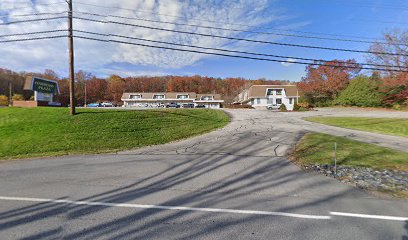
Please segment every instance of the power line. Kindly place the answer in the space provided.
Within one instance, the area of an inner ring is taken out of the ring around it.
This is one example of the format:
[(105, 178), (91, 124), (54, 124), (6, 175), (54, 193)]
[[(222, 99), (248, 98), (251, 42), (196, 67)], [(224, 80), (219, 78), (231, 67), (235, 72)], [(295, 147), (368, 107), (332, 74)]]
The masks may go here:
[[(198, 25), (194, 24), (189, 24), (173, 22), (156, 20), (140, 18), (119, 16), (115, 15), (105, 15), (94, 13), (76, 11), (75, 13), (79, 14), (95, 16), (103, 17), (105, 18), (110, 17), (123, 19), (144, 21), (147, 22), (152, 22), (170, 24), (174, 25), (195, 27), (209, 29), (221, 30), (225, 31), (238, 32), (243, 32), (257, 34), (271, 35), (287, 37), (292, 37), (310, 39), (326, 40), (335, 41), (351, 42), (362, 43), (368, 43), (375, 44), (373, 43), (387, 44), (386, 42), (378, 41), (359, 40), (338, 38), (322, 37), (301, 35), (297, 34), (292, 34), (278, 33), (258, 31), (253, 31), (241, 29), (236, 29), (219, 27)], [(50, 15), (58, 15), (66, 13), (66, 11), (62, 12), (54, 13), (50, 12), (44, 13), (45, 12), (40, 13), (12, 15), (0, 15), (0, 17), (4, 16), (23, 17), (33, 16)], [(399, 45), (408, 46), (407, 44), (396, 42), (392, 44)]]
[[(74, 30), (77, 32), (95, 35), (107, 37), (117, 37), (129, 39), (149, 42), (179, 46), (195, 48), (210, 50), (220, 51), (232, 53), (247, 54), (251, 55), (264, 56), (280, 58), (311, 61), (325, 62), (329, 62), (329, 60), (318, 59), (287, 56), (278, 55), (270, 54), (258, 53), (246, 51), (229, 50), (227, 49), (215, 48), (199, 46), (191, 45), (161, 41), (147, 39), (114, 34), (106, 34), (80, 30)], [(42, 31), (22, 33), (16, 33), (12, 34), (0, 35), (0, 37), (6, 37), (19, 36), (32, 35), (48, 33), (65, 32), (68, 30), (59, 29), (55, 29), (57, 30)], [(378, 67), (397, 68), (398, 66), (385, 65), (381, 64), (355, 63), (362, 66), (374, 66)], [(347, 63), (342, 61), (338, 61), (342, 63)], [(17, 41), (22, 41), (21, 39)]]
[(64, 12), (41, 12), (29, 14), (10, 14), (0, 15), (0, 17), (26, 17), (35, 16), (52, 15), (60, 15), (66, 13), (66, 11), (62, 11)]
[(39, 40), (49, 39), (64, 38), (68, 36), (66, 35), (55, 35), (53, 36), (41, 37), (25, 38), (21, 39), (5, 40), (0, 40), (0, 43), (18, 42), (32, 41)]
[[(111, 39), (107, 40), (87, 37), (81, 36), (74, 36), (77, 38), (97, 41), (104, 42), (111, 42), (132, 45), (154, 48), (186, 52), (203, 54), (236, 58), (256, 60), (274, 62), (287, 63), (307, 65), (324, 66), (328, 66), (338, 68), (362, 69), (367, 70), (381, 71), (402, 72), (408, 72), (408, 70), (403, 70), (389, 69), (379, 68), (357, 67), (358, 63), (351, 64), (355, 66), (343, 66), (339, 65), (327, 64), (327, 61), (323, 61), (326, 63), (318, 63), (322, 60), (313, 60), (316, 62), (305, 62), (286, 60), (282, 60), (266, 58), (254, 57), (238, 55), (233, 55), (220, 53), (197, 51), (199, 50), (191, 50), (159, 46), (136, 43), (114, 40)], [(55, 36), (39, 37), (29, 38), (9, 40), (0, 40), (0, 43), (19, 42), (31, 41), (49, 39), (64, 38), (68, 35), (53, 35)], [(250, 54), (249, 52), (245, 54)]]
[[(257, 53), (245, 51), (229, 50), (227, 49), (215, 48), (199, 46), (184, 44), (168, 42), (164, 41), (152, 40), (143, 38), (131, 37), (122, 35), (112, 34), (106, 34), (87, 31), (79, 30), (75, 30), (75, 32), (77, 32), (95, 35), (107, 37), (117, 37), (129, 39), (155, 43), (166, 44), (185, 47), (197, 48), (201, 49), (210, 50), (220, 51), (232, 53), (247, 54), (251, 55), (264, 56), (279, 58), (292, 59), (299, 60), (314, 61), (325, 62), (329, 62), (329, 60), (317, 59), (309, 58), (305, 58), (289, 56), (275, 55), (271, 54)], [(389, 67), (387, 68), (397, 68), (398, 66), (387, 65), (379, 64), (357, 63), (356, 64), (364, 66)], [(338, 61), (342, 63), (346, 63), (348, 62), (342, 61)]]
[(78, 17), (73, 17), (76, 19), (94, 22), (102, 23), (106, 24), (107, 23), (143, 28), (171, 32), (180, 33), (194, 35), (209, 37), (225, 39), (231, 40), (251, 42), (257, 43), (277, 45), (283, 46), (294, 47), (304, 48), (317, 49), (333, 51), (353, 52), (358, 53), (380, 54), (385, 55), (404, 56), (408, 56), (407, 54), (391, 53), (381, 52), (361, 50), (350, 49), (338, 48), (327, 47), (317, 46), (306, 45), (296, 44), (282, 43), (267, 41), (251, 39), (234, 37), (223, 36), (211, 34), (198, 33), (186, 31), (175, 30), (148, 26), (135, 24), (119, 22), (115, 21), (105, 21), (86, 18)]
[(68, 17), (53, 17), (49, 18), (42, 18), (32, 19), (24, 20), (12, 21), (8, 22), (0, 23), (0, 25), (8, 25), (22, 23), (35, 22), (42, 21), (46, 21), (60, 19), (65, 19)]
[[(217, 21), (206, 19), (195, 18), (191, 18), (180, 16), (166, 14), (162, 14), (151, 11), (143, 10), (136, 10), (127, 8), (117, 7), (111, 7), (94, 4), (78, 2), (75, 3), (77, 4), (96, 7), (107, 9), (116, 9), (134, 12), (150, 13), (154, 15), (171, 17), (176, 18), (203, 22), (207, 22), (219, 24), (225, 24), (238, 26), (255, 28), (259, 28), (258, 26), (238, 23), (234, 23), (221, 21)], [(303, 34), (322, 35), (338, 37), (345, 37), (359, 39), (369, 39), (379, 41), (379, 39), (371, 37), (360, 36), (356, 36), (340, 34), (321, 33), (317, 32), (303, 31), (283, 29), (274, 28), (270, 27), (262, 27), (259, 29), (266, 29), (279, 31), (290, 32), (301, 33)]]
[[(327, 40), (336, 41), (350, 42), (365, 43), (369, 43), (373, 44), (376, 43), (385, 44), (389, 44), (386, 42), (378, 41), (358, 40), (338, 38), (334, 38), (311, 36), (293, 34), (275, 33), (271, 32), (253, 31), (241, 29), (221, 28), (223, 27), (205, 26), (201, 25), (180, 23), (164, 21), (148, 19), (141, 18), (127, 17), (120, 16), (114, 15), (106, 15), (76, 11), (76, 13), (87, 15), (98, 16), (106, 18), (109, 17), (124, 19), (132, 20), (136, 20), (148, 22), (152, 22), (169, 24), (183, 26), (188, 26), (209, 29), (222, 30), (226, 31), (239, 32), (244, 32), (258, 34), (272, 35), (289, 37), (293, 37), (311, 39)], [(53, 15), (58, 15), (66, 13), (66, 11), (62, 12), (56, 13), (37, 13), (31, 14), (9, 15), (0, 15), (0, 17), (2, 16), (25, 17), (30, 16)], [(408, 46), (406, 43), (393, 42), (392, 44), (399, 45)]]
[[(281, 60), (267, 58), (253, 57), (238, 55), (234, 55), (219, 53), (199, 51), (197, 50), (191, 50), (176, 48), (160, 46), (149, 45), (145, 44), (128, 42), (115, 40), (107, 40), (95, 38), (80, 36), (76, 35), (77, 38), (90, 40), (104, 42), (111, 42), (125, 44), (129, 45), (133, 45), (152, 48), (171, 50), (178, 51), (186, 52), (203, 54), (220, 56), (236, 58), (256, 60), (274, 62), (287, 63), (307, 65), (328, 66), (338, 68), (363, 69), (368, 70), (383, 71), (404, 72), (408, 72), (408, 70), (397, 70), (378, 68), (370, 68), (354, 66), (331, 65), (320, 63), (301, 62), (297, 61)], [(356, 63), (351, 65), (357, 65)]]
[(42, 31), (32, 32), (20, 33), (16, 33), (10, 34), (0, 35), (0, 37), (10, 37), (17, 36), (34, 35), (38, 34), (53, 33), (60, 32), (64, 32), (68, 31), (66, 29), (64, 30), (60, 29), (62, 30), (54, 30)]
[[(199, 25), (173, 22), (157, 20), (148, 19), (131, 17), (127, 17), (115, 15), (105, 15), (93, 13), (77, 11), (74, 13), (79, 13), (79, 14), (95, 16), (107, 18), (109, 17), (122, 19), (133, 20), (148, 22), (162, 23), (175, 25), (182, 26), (187, 26), (200, 28), (220, 30), (226, 31), (237, 32), (243, 32), (257, 34), (271, 35), (289, 37), (293, 37), (311, 39), (325, 40), (336, 41), (350, 42), (363, 43), (368, 43), (372, 44), (376, 43), (387, 44), (386, 42), (373, 41), (363, 40), (358, 40), (338, 38), (321, 37), (313, 36), (309, 36), (293, 34), (276, 33), (259, 31), (253, 31), (241, 29), (236, 29), (220, 27), (208, 26)], [(394, 43), (392, 44), (408, 46), (407, 44), (403, 43)]]

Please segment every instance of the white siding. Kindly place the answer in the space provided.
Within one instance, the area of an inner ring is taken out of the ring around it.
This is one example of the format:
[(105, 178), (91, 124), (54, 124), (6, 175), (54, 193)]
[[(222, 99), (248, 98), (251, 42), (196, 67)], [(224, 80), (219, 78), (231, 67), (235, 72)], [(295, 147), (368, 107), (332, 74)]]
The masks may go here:
[(252, 101), (249, 104), (256, 108), (257, 107), (265, 107), (271, 103), (267, 103), (269, 98), (269, 102), (272, 100), (273, 104), (276, 104), (276, 98), (281, 98), (282, 100), (282, 104), (285, 104), (287, 110), (292, 111), (294, 106), (295, 100), (296, 102), (295, 98), (292, 98), (292, 104), (289, 103), (289, 98), (287, 98), (284, 94), (280, 96), (275, 96), (267, 98), (256, 98)]

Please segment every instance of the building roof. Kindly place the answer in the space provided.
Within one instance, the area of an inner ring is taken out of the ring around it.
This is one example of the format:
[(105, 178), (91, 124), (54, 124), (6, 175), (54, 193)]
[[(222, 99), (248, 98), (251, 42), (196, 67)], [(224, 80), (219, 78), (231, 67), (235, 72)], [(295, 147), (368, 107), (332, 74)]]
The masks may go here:
[(248, 93), (248, 97), (250, 98), (265, 97), (268, 88), (281, 88), (285, 90), (286, 94), (286, 96), (291, 96), (295, 97), (298, 96), (298, 90), (296, 85), (253, 85), (249, 88)]
[(222, 100), (221, 95), (219, 94), (214, 94), (208, 93), (210, 94), (197, 94), (197, 99), (201, 99), (201, 97), (206, 96), (213, 96), (214, 100)]

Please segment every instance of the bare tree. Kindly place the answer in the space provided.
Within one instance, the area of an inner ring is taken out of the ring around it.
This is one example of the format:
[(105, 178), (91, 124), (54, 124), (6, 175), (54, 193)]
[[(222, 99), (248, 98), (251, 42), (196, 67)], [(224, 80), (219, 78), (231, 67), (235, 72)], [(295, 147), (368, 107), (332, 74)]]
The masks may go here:
[[(398, 29), (394, 29), (388, 31), (384, 33), (384, 40), (380, 42), (380, 41), (372, 45), (369, 50), (373, 52), (381, 52), (393, 54), (394, 55), (384, 54), (369, 54), (367, 61), (374, 64), (380, 64), (394, 66), (396, 67), (383, 67), (387, 69), (408, 70), (408, 30), (402, 31)], [(394, 75), (397, 73), (389, 71), (382, 73), (387, 76)]]

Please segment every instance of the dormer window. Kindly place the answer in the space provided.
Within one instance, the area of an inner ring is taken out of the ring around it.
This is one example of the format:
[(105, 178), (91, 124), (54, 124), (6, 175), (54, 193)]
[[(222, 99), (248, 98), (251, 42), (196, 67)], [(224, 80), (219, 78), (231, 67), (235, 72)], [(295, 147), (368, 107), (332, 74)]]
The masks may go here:
[(213, 100), (214, 99), (213, 96), (203, 96), (202, 95), (201, 100)]
[(189, 95), (185, 94), (187, 95), (181, 94), (179, 95), (177, 95), (177, 99), (188, 99), (189, 97)]
[(282, 89), (267, 89), (267, 96), (276, 95), (282, 95)]
[(140, 94), (138, 95), (131, 95), (130, 94), (129, 99), (141, 99), (141, 95)]
[(154, 94), (153, 97), (153, 99), (165, 99), (165, 95), (163, 94)]

